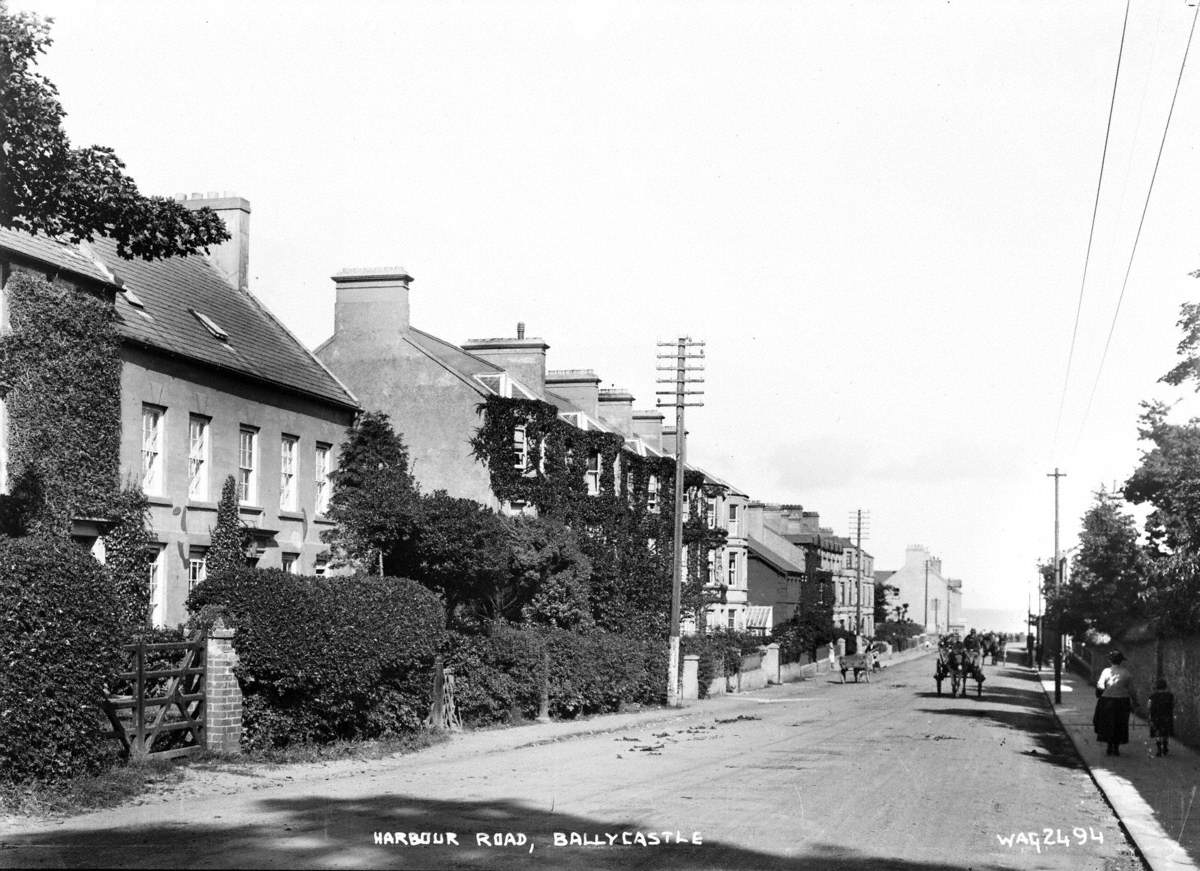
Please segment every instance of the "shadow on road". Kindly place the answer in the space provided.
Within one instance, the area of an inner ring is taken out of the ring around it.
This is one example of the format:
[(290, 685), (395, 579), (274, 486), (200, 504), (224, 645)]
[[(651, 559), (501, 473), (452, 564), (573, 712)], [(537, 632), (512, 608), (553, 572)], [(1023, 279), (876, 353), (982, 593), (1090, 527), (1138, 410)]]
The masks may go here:
[[(271, 814), (261, 823), (207, 820), (169, 825), (137, 825), (107, 829), (62, 829), (27, 835), (6, 835), (0, 843), (0, 864), (12, 867), (142, 867), (455, 868), (559, 868), (572, 866), (592, 869), (669, 868), (839, 869), (843, 871), (874, 871), (884, 867), (898, 871), (961, 871), (958, 865), (904, 861), (889, 854), (885, 844), (876, 849), (825, 843), (813, 844), (788, 857), (708, 840), (699, 845), (619, 846), (621, 834), (649, 831), (634, 821), (602, 821), (506, 801), (430, 801), (388, 794), (353, 799), (331, 800), (314, 797), (262, 800), (254, 810)], [(455, 833), (459, 846), (375, 845), (375, 833)], [(605, 846), (554, 846), (556, 832), (569, 839), (571, 832), (604, 842)], [(477, 843), (477, 832), (493, 839), (508, 832), (511, 846), (482, 846)], [(605, 834), (618, 836), (618, 846), (608, 846)], [(1001, 866), (975, 865), (976, 871), (991, 871)]]

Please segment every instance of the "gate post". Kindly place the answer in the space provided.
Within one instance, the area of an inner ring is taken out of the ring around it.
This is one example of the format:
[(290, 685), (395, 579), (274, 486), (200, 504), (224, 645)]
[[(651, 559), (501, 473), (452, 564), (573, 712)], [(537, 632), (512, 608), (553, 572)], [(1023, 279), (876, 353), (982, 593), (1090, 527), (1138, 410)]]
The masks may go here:
[(226, 628), (219, 618), (210, 631), (206, 642), (205, 701), (205, 719), (204, 742), (206, 749), (229, 754), (239, 754), (242, 726), (242, 694), (234, 671), (238, 658), (232, 643), (236, 630)]

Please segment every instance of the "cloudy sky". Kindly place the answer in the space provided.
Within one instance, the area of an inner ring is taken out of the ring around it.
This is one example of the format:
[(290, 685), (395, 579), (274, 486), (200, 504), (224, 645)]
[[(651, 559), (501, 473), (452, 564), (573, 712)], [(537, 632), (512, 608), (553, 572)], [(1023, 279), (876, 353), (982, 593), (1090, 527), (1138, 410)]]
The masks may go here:
[(708, 341), (707, 404), (689, 417), (689, 457), (762, 501), (801, 503), (843, 533), (854, 508), (870, 510), (870, 547), (880, 568), (899, 567), (907, 543), (927, 544), (963, 582), (966, 607), (1024, 609), (1038, 562), (1053, 553), (1053, 483), (1045, 474), (1062, 467), (1063, 548), (1070, 547), (1094, 489), (1127, 478), (1139, 458), (1136, 426), (1140, 400), (1184, 396), (1155, 382), (1173, 363), (1178, 305), (1199, 295), (1200, 165), (1200, 56), (1189, 59), (1104, 371), (1097, 377), (1195, 10), (1182, 0), (1147, 0), (1131, 10), (1071, 379), (1065, 377), (1125, 8), (1121, 1), (850, 3), (323, 3), (10, 0), (11, 7), (55, 16), (55, 45), (40, 67), (59, 87), (73, 142), (114, 146), (145, 193), (231, 191), (251, 200), (251, 288), (311, 347), (332, 332), (333, 273), (343, 267), (401, 264), (414, 276), (414, 324), (451, 341), (512, 334), (519, 319), (550, 344), (550, 368), (588, 368), (653, 405), (655, 341), (686, 334)]

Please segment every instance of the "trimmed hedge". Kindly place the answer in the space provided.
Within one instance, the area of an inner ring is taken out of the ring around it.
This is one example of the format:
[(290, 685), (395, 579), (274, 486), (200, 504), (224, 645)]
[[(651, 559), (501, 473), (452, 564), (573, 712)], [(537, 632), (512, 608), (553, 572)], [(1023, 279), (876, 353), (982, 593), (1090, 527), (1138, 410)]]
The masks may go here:
[(0, 777), (13, 782), (34, 779), (53, 781), (104, 769), (117, 758), (118, 742), (100, 737), (103, 726), (97, 706), (110, 676), (121, 668), (121, 609), (113, 584), (101, 565), (68, 539), (45, 536), (0, 539)]
[(665, 702), (667, 653), (665, 641), (648, 640), (597, 630), (581, 634), (564, 629), (520, 627), (495, 623), (488, 635), (478, 636), (455, 634), (448, 641), (446, 663), (455, 673), (457, 707), (465, 724), (484, 725), (535, 717), (539, 712), (545, 665), (544, 653), (548, 655), (550, 716), (563, 719), (618, 710), (623, 703), (660, 704)]
[(417, 730), (428, 711), (433, 663), (444, 638), (444, 610), (440, 598), (411, 580), (370, 576), (342, 577), (306, 577), (273, 570), (244, 570), (224, 584), (201, 583), (188, 603), (194, 614), (202, 604), (210, 614), (221, 610), (237, 631), (234, 642), (240, 661), (237, 671), (243, 691), (243, 743), (252, 748), (268, 748), (300, 743), (324, 743), (341, 739), (364, 739)]

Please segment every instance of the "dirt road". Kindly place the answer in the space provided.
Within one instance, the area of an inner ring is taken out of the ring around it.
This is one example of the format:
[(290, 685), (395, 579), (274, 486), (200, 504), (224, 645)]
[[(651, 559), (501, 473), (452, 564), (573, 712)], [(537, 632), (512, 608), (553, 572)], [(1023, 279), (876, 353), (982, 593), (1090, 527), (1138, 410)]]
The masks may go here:
[(53, 822), (30, 823), (0, 836), (0, 865), (54, 867), (589, 868), (1050, 869), (1140, 869), (1115, 819), (1055, 726), (1038, 685), (1022, 667), (988, 667), (983, 698), (937, 696), (928, 658), (896, 665), (868, 684), (839, 685), (831, 677), (700, 703), (676, 714), (662, 711), (593, 720), (588, 727), (617, 730), (567, 738), (561, 725), (473, 734), (407, 758), (233, 774), (214, 781), (190, 781), (172, 793), (135, 806)]

